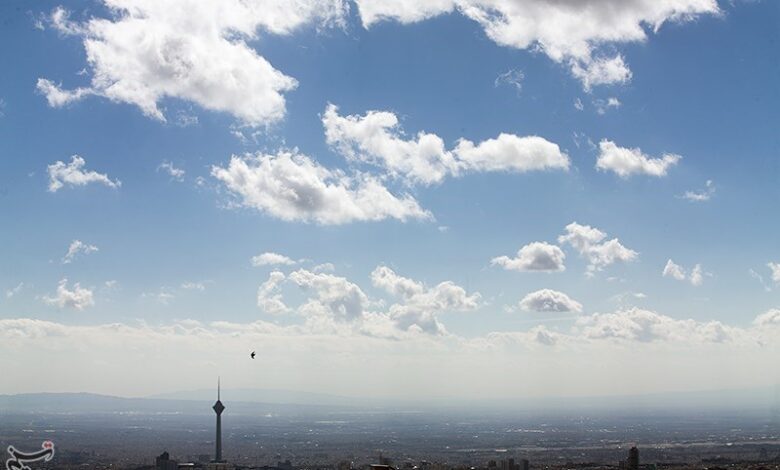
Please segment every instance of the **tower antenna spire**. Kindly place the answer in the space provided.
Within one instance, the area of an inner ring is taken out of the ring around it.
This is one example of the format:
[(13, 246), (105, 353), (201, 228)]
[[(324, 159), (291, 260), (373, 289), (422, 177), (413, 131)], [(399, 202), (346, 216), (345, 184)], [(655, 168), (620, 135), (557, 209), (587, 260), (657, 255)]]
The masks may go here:
[(220, 382), (220, 378), (218, 375), (218, 400), (220, 400), (220, 388), (221, 390)]

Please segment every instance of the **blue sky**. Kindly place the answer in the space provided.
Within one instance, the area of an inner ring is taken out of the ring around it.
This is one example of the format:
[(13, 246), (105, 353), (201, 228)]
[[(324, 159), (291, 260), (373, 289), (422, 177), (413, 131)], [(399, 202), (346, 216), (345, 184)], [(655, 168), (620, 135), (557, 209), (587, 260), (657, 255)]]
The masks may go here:
[[(132, 395), (210, 384), (211, 372), (243, 381), (238, 357), (265, 344), (279, 384), (293, 388), (347, 393), (335, 378), (361, 370), (366, 347), (398, 384), (455, 367), (459, 356), (476, 371), (532, 361), (540, 367), (526, 373), (563, 375), (568, 365), (546, 372), (542, 364), (645, 348), (656, 358), (648, 370), (668, 370), (667, 357), (716, 376), (718, 354), (735, 358), (735, 374), (743, 363), (769, 364), (780, 323), (780, 253), (776, 238), (780, 195), (778, 53), (780, 6), (773, 2), (627, 1), (619, 18), (591, 16), (549, 1), (469, 0), (450, 2), (313, 0), (296, 3), (272, 2), (280, 16), (261, 11), (242, 12), (240, 2), (203, 3), (187, 18), (178, 9), (185, 1), (153, 6), (137, 0), (102, 2), (3, 2), (0, 48), (0, 205), (4, 230), (0, 231), (0, 321), (7, 336), (0, 365), (23, 376), (43, 341), (65, 366), (89, 364), (92, 357), (108, 358), (117, 344), (130, 344), (122, 364), (104, 358), (96, 367), (131, 369), (148, 359), (157, 365), (147, 373), (163, 377), (174, 366), (188, 376), (149, 390), (124, 377), (90, 373), (17, 387), (0, 384), (0, 392), (82, 389)], [(364, 216), (333, 215), (331, 208), (291, 207), (259, 180), (289, 186), (281, 171), (330, 171), (341, 204), (362, 189), (372, 196), (356, 203)], [(494, 258), (508, 256), (534, 242), (546, 243), (537, 268), (554, 249), (566, 256), (554, 269), (506, 269)], [(50, 190), (52, 165), (69, 163), (78, 154), (95, 181)], [(408, 169), (423, 160), (412, 151), (421, 132), (443, 143), (429, 160), (442, 174)], [(559, 238), (573, 221), (605, 234), (582, 248)], [(616, 360), (574, 394), (607, 393), (598, 384), (618, 375), (621, 363)], [(680, 365), (683, 389), (718, 388)], [(539, 390), (517, 383), (510, 393), (532, 395), (555, 390), (555, 381), (541, 376)], [(266, 252), (289, 257), (288, 264), (253, 266), (252, 258)], [(398, 126), (362, 128), (372, 117), (396, 117)], [(313, 373), (319, 359), (339, 369), (326, 380)], [(164, 353), (161, 343), (179, 344), (191, 363)], [(204, 336), (225, 345), (220, 359), (209, 357)], [(262, 284), (286, 307), (275, 310), (262, 302)], [(497, 149), (479, 145), (502, 134), (516, 138)], [(396, 275), (385, 285), (373, 275), (380, 266)], [(777, 383), (771, 377), (744, 379), (747, 386)], [(66, 263), (66, 252), (76, 240), (85, 247)], [(459, 138), (473, 142), (481, 156), (462, 150)], [(215, 74), (232, 69), (235, 90)], [(576, 33), (564, 26), (569, 17), (582, 18)], [(243, 179), (231, 156), (258, 180)], [(150, 112), (143, 90), (158, 92)], [(273, 270), (281, 274), (279, 286), (266, 284)], [(124, 42), (129, 31), (149, 40)], [(81, 336), (115, 338), (99, 344)], [(296, 86), (278, 87), (279, 75)], [(532, 135), (544, 141), (530, 150)], [(440, 351), (459, 350), (448, 360)]]

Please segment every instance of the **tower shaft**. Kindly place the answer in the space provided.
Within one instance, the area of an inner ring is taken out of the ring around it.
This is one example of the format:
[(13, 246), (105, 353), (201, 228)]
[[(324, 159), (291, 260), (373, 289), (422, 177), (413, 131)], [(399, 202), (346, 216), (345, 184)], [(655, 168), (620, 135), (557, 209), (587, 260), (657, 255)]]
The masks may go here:
[(220, 399), (220, 383), (218, 378), (218, 398), (216, 402), (213, 406), (213, 410), (215, 411), (216, 415), (216, 421), (215, 458), (215, 462), (222, 462), (222, 450), (221, 427), (221, 415), (225, 408)]

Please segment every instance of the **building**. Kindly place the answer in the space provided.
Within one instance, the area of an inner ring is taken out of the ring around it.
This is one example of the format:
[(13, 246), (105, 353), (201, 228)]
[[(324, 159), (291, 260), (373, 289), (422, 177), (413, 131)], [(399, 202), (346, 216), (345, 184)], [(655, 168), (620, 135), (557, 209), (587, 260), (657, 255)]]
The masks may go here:
[(639, 470), (639, 452), (636, 446), (633, 446), (629, 451), (629, 455), (627, 464), (628, 470)]
[(520, 470), (529, 470), (530, 465), (529, 460), (525, 459), (521, 459), (519, 464)]
[(166, 451), (159, 456), (155, 458), (155, 470), (178, 470), (178, 465), (177, 461), (171, 459), (169, 453)]

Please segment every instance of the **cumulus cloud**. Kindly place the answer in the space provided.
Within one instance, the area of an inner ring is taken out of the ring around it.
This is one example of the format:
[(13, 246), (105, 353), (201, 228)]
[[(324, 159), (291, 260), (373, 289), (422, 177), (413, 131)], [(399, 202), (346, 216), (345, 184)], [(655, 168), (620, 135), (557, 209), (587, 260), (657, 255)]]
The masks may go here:
[(519, 302), (520, 308), (527, 311), (546, 312), (576, 312), (578, 313), (582, 311), (582, 304), (572, 299), (565, 293), (549, 289), (542, 289), (528, 294)]
[(300, 307), (299, 311), (308, 316), (313, 315), (322, 315), (333, 318), (339, 321), (352, 321), (364, 318), (369, 304), (369, 299), (359, 286), (342, 277), (324, 273), (317, 273), (303, 269), (299, 269), (289, 275), (289, 280), (304, 290), (314, 294), (304, 305)]
[(686, 191), (681, 197), (689, 201), (694, 202), (702, 202), (709, 201), (716, 192), (716, 188), (712, 180), (707, 180), (705, 184), (705, 189), (698, 191)]
[(603, 171), (612, 171), (622, 178), (627, 178), (636, 174), (641, 174), (658, 177), (666, 176), (669, 169), (677, 164), (682, 157), (674, 154), (665, 154), (660, 158), (651, 158), (644, 154), (637, 148), (625, 148), (617, 146), (614, 142), (604, 139), (599, 144), (599, 148), (600, 152), (596, 164), (596, 168)]
[(689, 21), (703, 15), (713, 15), (721, 13), (716, 0), (586, 0), (571, 2), (544, 0), (529, 0), (520, 2), (513, 0), (355, 0), (364, 26), (368, 28), (381, 21), (393, 20), (403, 23), (412, 23), (455, 11), (479, 23), (489, 38), (500, 45), (519, 49), (540, 50), (555, 62), (567, 65), (574, 76), (580, 80), (587, 91), (593, 86), (628, 82), (631, 72), (621, 54), (606, 54), (612, 49), (608, 46), (647, 41), (647, 29), (657, 32), (664, 23)]
[(402, 299), (402, 301), (391, 306), (388, 311), (389, 316), (398, 327), (402, 330), (416, 329), (431, 334), (444, 334), (446, 330), (436, 314), (449, 311), (467, 311), (477, 309), (482, 301), (479, 293), (469, 294), (461, 287), (450, 281), (444, 281), (430, 288), (419, 282), (396, 274), (393, 270), (385, 266), (379, 266), (371, 274), (372, 284)]
[(105, 174), (98, 173), (94, 171), (85, 171), (84, 168), (86, 161), (78, 155), (72, 155), (70, 164), (59, 161), (47, 166), (47, 170), (49, 178), (49, 182), (48, 191), (55, 192), (67, 185), (74, 186), (83, 186), (92, 183), (98, 183), (113, 188), (117, 188), (121, 186), (120, 180), (112, 180)]
[(169, 175), (173, 180), (180, 182), (184, 180), (185, 170), (174, 166), (171, 162), (165, 161), (158, 166), (157, 171), (163, 171)]
[(705, 276), (711, 276), (711, 274), (705, 272), (700, 264), (696, 264), (688, 275), (685, 268), (673, 262), (673, 260), (669, 259), (666, 264), (662, 272), (662, 277), (670, 277), (679, 281), (687, 281), (696, 286), (702, 285)]
[(274, 265), (295, 265), (297, 262), (287, 256), (272, 252), (265, 252), (261, 254), (254, 256), (251, 260), (251, 264), (256, 267)]
[(613, 313), (596, 314), (579, 318), (576, 323), (579, 332), (584, 338), (592, 340), (616, 340), (646, 342), (660, 342), (667, 341), (705, 343), (722, 343), (736, 339), (742, 335), (741, 331), (736, 328), (725, 325), (718, 321), (698, 322), (692, 319), (680, 320), (655, 312), (638, 308), (633, 308)]
[(771, 277), (772, 281), (778, 284), (780, 284), (780, 263), (770, 262), (766, 264), (769, 268), (771, 272)]
[(675, 263), (670, 259), (669, 259), (666, 264), (662, 273), (663, 277), (669, 277), (673, 278), (677, 280), (686, 280), (686, 275), (684, 269), (680, 266)]
[(416, 200), (408, 194), (399, 197), (394, 195), (375, 177), (361, 173), (348, 175), (341, 171), (327, 169), (308, 157), (292, 151), (281, 151), (274, 155), (268, 154), (247, 155), (243, 157), (233, 156), (227, 167), (213, 166), (211, 174), (225, 185), (230, 192), (237, 197), (239, 205), (256, 209), (286, 221), (316, 222), (324, 225), (341, 224), (357, 221), (376, 221), (391, 218), (403, 221), (411, 219), (430, 219), (431, 215), (420, 207)]
[(507, 256), (502, 256), (496, 257), (491, 260), (491, 264), (500, 266), (507, 270), (528, 271), (544, 271), (549, 272), (565, 270), (564, 259), (565, 261), (565, 254), (558, 246), (552, 245), (545, 242), (532, 242), (522, 247), (518, 252), (516, 258), (511, 258)]
[(476, 172), (497, 171), (523, 172), (543, 170), (568, 170), (570, 163), (568, 156), (560, 150), (559, 146), (541, 137), (535, 136), (520, 137), (512, 134), (501, 133), (497, 138), (488, 139), (477, 144), (465, 139), (459, 140), (454, 152), (461, 162), (461, 166), (467, 170)]
[(66, 91), (46, 79), (39, 80), (38, 88), (45, 93), (51, 106), (60, 106), (90, 94), (104, 96), (112, 101), (136, 105), (147, 116), (164, 121), (165, 117), (159, 103), (168, 97), (195, 103), (208, 110), (231, 113), (243, 124), (253, 126), (268, 124), (281, 119), (285, 113), (285, 93), (297, 87), (297, 81), (273, 67), (269, 61), (257, 53), (248, 43), (258, 39), (262, 33), (288, 35), (307, 24), (325, 25), (342, 22), (348, 6), (344, 0), (273, 0), (264, 2), (179, 0), (160, 2), (137, 0), (103, 0), (111, 13), (107, 18), (95, 17), (79, 25), (67, 19), (67, 11), (59, 7), (52, 14), (52, 21), (61, 32), (82, 37), (91, 79), (90, 87)]
[(94, 305), (93, 291), (87, 288), (82, 288), (79, 283), (73, 284), (72, 289), (68, 288), (67, 279), (62, 279), (58, 285), (55, 296), (47, 296), (43, 298), (45, 303), (56, 306), (60, 308), (67, 308), (81, 310)]
[(766, 312), (757, 316), (753, 322), (754, 325), (760, 327), (780, 327), (780, 309), (771, 309)]
[(598, 99), (593, 102), (596, 111), (599, 115), (603, 115), (611, 109), (615, 109), (619, 108), (622, 104), (616, 97), (611, 97), (605, 100), (603, 99)]
[(270, 314), (281, 314), (291, 311), (284, 303), (280, 290), (280, 285), (287, 277), (281, 272), (275, 271), (269, 274), (269, 279), (258, 287), (257, 300), (257, 305), (264, 311)]
[[(447, 331), (437, 316), (442, 313), (473, 310), (481, 306), (481, 297), (479, 293), (468, 294), (462, 287), (450, 281), (444, 281), (430, 288), (421, 282), (401, 276), (385, 266), (378, 266), (371, 274), (371, 283), (395, 297), (396, 301), (387, 308), (384, 300), (371, 299), (360, 286), (344, 277), (318, 270), (299, 269), (287, 275), (275, 270), (258, 289), (258, 307), (271, 314), (294, 313), (306, 318), (306, 324), (318, 331), (332, 331), (346, 325), (359, 334), (387, 338), (397, 338), (407, 335), (443, 335)], [(306, 296), (302, 304), (289, 308), (283, 298), (281, 290), (282, 285), (292, 285), (298, 287)]]
[(632, 74), (621, 55), (617, 55), (613, 57), (604, 57), (590, 58), (583, 62), (574, 60), (570, 62), (572, 74), (581, 81), (585, 90), (590, 91), (593, 86), (625, 83), (631, 80)]
[(98, 247), (94, 245), (84, 243), (79, 240), (73, 240), (70, 245), (65, 255), (62, 259), (62, 264), (68, 264), (72, 262), (79, 254), (84, 254), (84, 255), (99, 251)]
[(565, 227), (566, 233), (558, 237), (558, 242), (562, 244), (568, 244), (578, 251), (581, 256), (588, 260), (587, 273), (591, 275), (617, 262), (629, 262), (635, 260), (638, 256), (637, 252), (622, 245), (617, 238), (606, 240), (607, 234), (594, 227), (573, 222)]
[(447, 176), (457, 176), (466, 172), (491, 172), (503, 171), (520, 173), (537, 170), (568, 169), (570, 163), (568, 157), (557, 145), (537, 136), (520, 137), (515, 135), (502, 133), (496, 138), (486, 140), (477, 144), (461, 138), (453, 149), (447, 149), (442, 138), (435, 134), (420, 131), (415, 138), (407, 138), (400, 129), (397, 115), (386, 111), (369, 111), (364, 116), (354, 115), (340, 116), (336, 105), (329, 104), (322, 117), (327, 143), (350, 161), (372, 164), (386, 170), (390, 175), (403, 179), (409, 183), (429, 185), (439, 183)]

